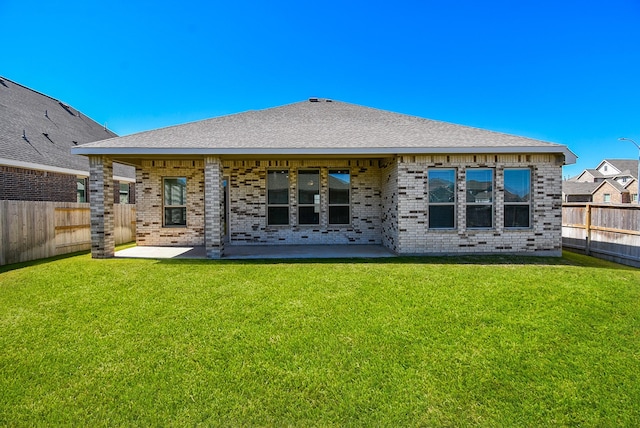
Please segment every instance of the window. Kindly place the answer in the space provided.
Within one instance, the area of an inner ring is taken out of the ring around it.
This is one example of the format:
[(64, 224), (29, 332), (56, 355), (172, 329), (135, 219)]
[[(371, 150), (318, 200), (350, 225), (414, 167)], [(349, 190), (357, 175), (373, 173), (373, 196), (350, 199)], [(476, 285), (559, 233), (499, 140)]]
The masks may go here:
[(86, 183), (84, 178), (78, 178), (77, 181), (77, 202), (82, 203), (87, 202), (86, 197)]
[(455, 170), (451, 169), (436, 169), (428, 171), (428, 214), (429, 228), (434, 229), (450, 229), (455, 228)]
[(636, 193), (637, 194), (632, 194), (631, 197), (632, 202), (638, 202), (638, 194)]
[(186, 226), (186, 212), (187, 190), (187, 182), (186, 177), (177, 177), (175, 178), (164, 178), (164, 196), (163, 200), (164, 218), (164, 227), (173, 227)]
[(298, 223), (302, 225), (315, 225), (319, 224), (320, 218), (320, 177), (319, 170), (298, 170)]
[(530, 228), (530, 223), (531, 182), (531, 174), (529, 169), (505, 169), (504, 174), (504, 228)]
[(128, 204), (129, 202), (129, 184), (127, 183), (120, 183), (119, 186), (119, 203), (124, 204)]
[(273, 170), (268, 172), (267, 179), (267, 225), (289, 225), (289, 170)]
[(466, 174), (466, 224), (468, 228), (489, 228), (493, 227), (493, 170), (489, 169), (467, 169)]
[(603, 196), (603, 202), (607, 203), (611, 202), (611, 194), (607, 193), (606, 192)]
[(350, 224), (350, 172), (347, 170), (329, 170), (328, 176), (329, 196), (329, 224)]

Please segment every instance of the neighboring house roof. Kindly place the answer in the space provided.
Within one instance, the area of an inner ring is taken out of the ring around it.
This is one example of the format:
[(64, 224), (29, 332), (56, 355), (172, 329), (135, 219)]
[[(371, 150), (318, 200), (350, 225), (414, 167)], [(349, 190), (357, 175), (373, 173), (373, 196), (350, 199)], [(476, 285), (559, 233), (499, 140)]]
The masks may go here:
[(592, 195), (602, 187), (608, 184), (620, 193), (628, 192), (626, 187), (612, 179), (608, 178), (600, 182), (585, 182), (563, 181), (562, 193), (566, 195)]
[(599, 182), (587, 182), (567, 181), (563, 181), (562, 190), (563, 193), (569, 195), (590, 195), (603, 183)]
[[(0, 165), (6, 165), (29, 169), (36, 169), (82, 175), (89, 175), (89, 163), (86, 157), (71, 154), (71, 148), (81, 144), (118, 136), (80, 112), (61, 101), (38, 92), (0, 76)], [(118, 164), (114, 166), (114, 175), (129, 178), (135, 178), (135, 171), (132, 167)]]
[(343, 102), (319, 99), (310, 100), (258, 111), (251, 111), (109, 139), (76, 147), (71, 151), (76, 154), (147, 155), (369, 155), (449, 153), (556, 153), (565, 155), (565, 163), (574, 163), (577, 157), (565, 146), (522, 137), (380, 110)]
[(634, 177), (637, 177), (638, 160), (621, 159), (605, 159), (598, 165), (597, 169), (604, 165), (603, 164), (607, 163), (618, 170), (614, 171), (610, 174), (606, 174), (607, 176), (612, 175), (618, 175), (622, 173), (627, 173)]
[(626, 182), (627, 183), (622, 183), (623, 187), (626, 189), (627, 189), (638, 180), (634, 178), (632, 178), (632, 179)]
[(614, 189), (620, 193), (627, 192), (627, 190), (623, 185), (612, 179), (608, 178), (603, 181), (604, 182), (598, 183), (599, 185), (594, 191), (600, 190), (598, 189), (606, 184), (607, 184), (611, 185)]

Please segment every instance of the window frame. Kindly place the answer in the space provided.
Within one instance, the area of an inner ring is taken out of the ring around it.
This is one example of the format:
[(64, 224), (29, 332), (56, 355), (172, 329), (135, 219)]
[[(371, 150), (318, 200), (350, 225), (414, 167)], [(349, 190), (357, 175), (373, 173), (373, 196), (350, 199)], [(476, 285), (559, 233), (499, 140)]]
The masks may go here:
[[(266, 189), (266, 222), (267, 226), (272, 227), (289, 226), (290, 224), (291, 205), (290, 198), (291, 184), (290, 169), (275, 168), (267, 170)], [(269, 188), (270, 178), (270, 174), (279, 172), (286, 174), (287, 184), (286, 188), (287, 202), (286, 203), (271, 203), (269, 193), (271, 189)], [(286, 223), (271, 223), (271, 208), (286, 208)]]
[[(297, 170), (297, 175), (296, 179), (297, 183), (297, 217), (298, 225), (303, 226), (319, 226), (322, 212), (321, 205), (321, 170), (318, 168), (301, 168)], [(309, 172), (315, 172), (317, 179), (313, 203), (301, 203), (301, 197), (300, 193), (301, 189), (300, 180), (301, 175), (304, 176)], [(301, 220), (302, 217), (300, 213), (301, 208), (314, 208), (314, 214), (317, 214), (317, 222), (307, 222), (303, 223)]]
[[(352, 221), (352, 176), (350, 168), (327, 168), (327, 224), (331, 226), (347, 226), (351, 225)], [(332, 173), (337, 174), (347, 174), (349, 175), (347, 203), (331, 203), (331, 182), (330, 178)], [(344, 223), (332, 223), (331, 220), (332, 216), (331, 215), (332, 208), (338, 208), (341, 207), (347, 207), (348, 211), (348, 222)]]
[(603, 196), (603, 202), (606, 203), (610, 203), (611, 201), (611, 194), (609, 193), (604, 193)]
[[(456, 190), (457, 176), (457, 172), (456, 168), (429, 168), (427, 171), (427, 203), (428, 223), (427, 228), (430, 230), (457, 230), (457, 213), (458, 209), (457, 204), (457, 194)], [(431, 198), (432, 191), (431, 184), (432, 180), (431, 173), (436, 173), (439, 172), (453, 172), (453, 187), (452, 191), (453, 197), (453, 201), (445, 202), (432, 202), (432, 196)], [(432, 222), (431, 207), (445, 207), (450, 205), (453, 209), (452, 217), (452, 226), (442, 227), (432, 226)]]
[[(188, 192), (188, 180), (186, 176), (169, 176), (165, 177), (162, 177), (162, 215), (163, 219), (162, 223), (164, 228), (184, 228), (188, 227), (187, 214)], [(179, 180), (184, 179), (184, 204), (167, 204), (166, 185), (166, 180)], [(167, 224), (167, 209), (179, 209), (177, 208), (184, 209), (184, 214), (183, 216), (184, 220), (184, 224), (172, 224), (174, 223)]]
[[(505, 168), (503, 171), (503, 188), (505, 193), (507, 190), (507, 173), (511, 171), (528, 171), (528, 184), (529, 190), (528, 197), (528, 201), (507, 201), (503, 194), (503, 227), (508, 230), (521, 229), (532, 229), (532, 191), (532, 168)], [(507, 207), (513, 207), (520, 206), (526, 206), (528, 209), (528, 222), (527, 226), (507, 226), (507, 220), (506, 211)]]
[[(483, 168), (467, 168), (465, 172), (465, 220), (467, 229), (472, 229), (487, 230), (495, 228), (495, 168)], [(469, 185), (469, 172), (479, 172), (481, 171), (487, 171), (491, 173), (491, 183), (490, 202), (483, 202), (469, 201), (470, 196)], [(469, 226), (470, 208), (476, 208), (479, 207), (490, 207), (490, 224), (487, 226)]]

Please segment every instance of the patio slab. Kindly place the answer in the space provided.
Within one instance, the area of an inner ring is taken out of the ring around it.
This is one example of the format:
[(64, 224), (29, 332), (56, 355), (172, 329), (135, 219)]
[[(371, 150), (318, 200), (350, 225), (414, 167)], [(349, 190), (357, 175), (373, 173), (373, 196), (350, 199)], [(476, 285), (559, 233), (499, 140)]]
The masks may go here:
[[(370, 258), (395, 257), (394, 253), (380, 245), (248, 245), (226, 245), (223, 258), (227, 260), (258, 259), (281, 259), (346, 258)], [(115, 257), (124, 258), (180, 259), (206, 259), (206, 252), (203, 246), (186, 247), (137, 246), (115, 252)]]

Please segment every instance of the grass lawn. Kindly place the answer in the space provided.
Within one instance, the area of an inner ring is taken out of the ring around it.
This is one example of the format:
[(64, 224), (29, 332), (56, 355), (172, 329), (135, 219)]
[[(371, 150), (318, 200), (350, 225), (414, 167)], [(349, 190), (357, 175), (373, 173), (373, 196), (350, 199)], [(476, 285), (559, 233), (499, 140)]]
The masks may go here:
[(91, 259), (88, 254), (0, 268), (0, 425), (165, 426), (201, 425), (251, 426), (637, 426), (640, 422), (640, 270), (566, 252), (564, 258), (406, 258), (354, 261), (242, 262), (174, 260)]

